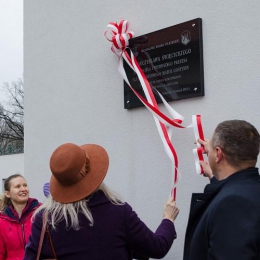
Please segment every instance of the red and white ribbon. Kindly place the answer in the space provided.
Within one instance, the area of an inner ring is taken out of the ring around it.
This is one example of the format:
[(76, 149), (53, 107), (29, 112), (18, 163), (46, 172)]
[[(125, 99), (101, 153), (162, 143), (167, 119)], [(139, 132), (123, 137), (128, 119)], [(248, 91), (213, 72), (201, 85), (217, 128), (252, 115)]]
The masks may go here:
[(128, 30), (129, 28), (129, 23), (127, 20), (123, 20), (123, 19), (117, 23), (111, 22), (106, 26), (110, 29), (106, 31), (105, 30), (104, 36), (111, 42), (112, 42), (111, 50), (118, 56), (122, 53), (122, 49), (123, 51), (129, 44), (129, 39), (133, 38), (134, 34), (133, 32)]
[[(112, 43), (111, 50), (119, 57), (118, 68), (120, 74), (131, 89), (139, 99), (147, 108), (152, 114), (154, 118), (159, 134), (164, 146), (166, 153), (171, 160), (173, 168), (173, 187), (170, 194), (176, 199), (176, 186), (180, 176), (178, 169), (178, 157), (171, 140), (173, 127), (182, 128), (186, 128), (193, 127), (194, 129), (196, 140), (200, 138), (204, 140), (200, 115), (193, 116), (194, 119), (191, 125), (185, 126), (182, 125), (184, 118), (171, 107), (160, 93), (155, 89), (160, 97), (165, 107), (171, 116), (173, 118), (170, 118), (160, 111), (160, 110), (154, 95), (153, 90), (138, 62), (130, 49), (129, 48), (130, 57), (126, 50), (129, 40), (133, 37), (134, 33), (129, 31), (129, 22), (126, 20), (121, 20), (116, 23), (112, 22), (107, 25), (108, 29), (103, 35)], [(146, 99), (142, 96), (130, 85), (123, 64), (124, 59), (137, 75), (145, 94)], [(196, 150), (198, 156), (195, 159), (196, 169), (197, 173), (202, 173), (203, 169), (199, 166), (199, 160), (203, 159), (201, 145)]]
[[(203, 154), (205, 153), (205, 149), (203, 144), (202, 146), (199, 142), (196, 142), (197, 145), (198, 146), (197, 149), (193, 149), (193, 152), (195, 161), (196, 173), (199, 174), (203, 174), (204, 172), (203, 168), (202, 167), (199, 163), (199, 161), (204, 161), (204, 159)], [(201, 122), (201, 116), (199, 115), (193, 115), (192, 117), (192, 121), (195, 137), (196, 141), (199, 139), (205, 140), (204, 139), (204, 135)]]

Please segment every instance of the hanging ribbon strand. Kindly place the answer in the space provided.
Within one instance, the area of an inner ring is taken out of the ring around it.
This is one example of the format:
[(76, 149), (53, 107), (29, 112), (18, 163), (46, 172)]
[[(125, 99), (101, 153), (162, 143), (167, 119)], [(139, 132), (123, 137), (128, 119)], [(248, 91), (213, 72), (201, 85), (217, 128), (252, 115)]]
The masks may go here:
[[(103, 33), (107, 40), (111, 42), (111, 49), (118, 57), (118, 70), (122, 77), (134, 93), (152, 114), (154, 118), (158, 132), (163, 143), (165, 151), (171, 161), (173, 170), (173, 186), (171, 192), (172, 197), (176, 200), (176, 186), (180, 176), (178, 169), (178, 157), (171, 140), (173, 127), (180, 128), (193, 128), (196, 140), (199, 138), (204, 140), (204, 138), (200, 115), (193, 115), (191, 124), (187, 126), (182, 125), (184, 118), (170, 106), (161, 94), (154, 88), (152, 88), (147, 78), (131, 50), (128, 48), (129, 40), (133, 38), (134, 34), (132, 31), (129, 31), (129, 21), (122, 19), (115, 23), (111, 22), (107, 25), (108, 29)], [(145, 95), (145, 98), (134, 89), (129, 82), (123, 64), (124, 60), (135, 73), (136, 73), (140, 82)], [(204, 173), (202, 168), (199, 163), (199, 161), (203, 160), (204, 147), (197, 142), (197, 148), (193, 150), (195, 161), (196, 172), (200, 174)], [(172, 118), (169, 117), (160, 111), (159, 107), (154, 95), (154, 91), (156, 91)], [(125, 50), (128, 49), (128, 52)]]

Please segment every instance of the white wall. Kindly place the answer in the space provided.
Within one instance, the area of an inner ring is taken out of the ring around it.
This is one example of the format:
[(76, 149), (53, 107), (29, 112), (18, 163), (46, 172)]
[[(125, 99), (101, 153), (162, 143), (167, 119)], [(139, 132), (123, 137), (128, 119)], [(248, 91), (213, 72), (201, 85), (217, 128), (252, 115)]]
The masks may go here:
[(4, 192), (3, 184), (3, 180), (10, 176), (11, 175), (15, 174), (19, 174), (24, 175), (24, 155), (22, 152), (21, 154), (3, 155), (0, 156), (0, 182), (1, 180), (0, 193), (3, 192)]
[[(32, 196), (43, 199), (42, 185), (50, 178), (49, 158), (53, 150), (59, 145), (65, 142), (73, 142), (77, 144), (96, 143), (105, 147), (110, 155), (110, 166), (106, 182), (128, 201), (147, 225), (154, 230), (161, 220), (163, 206), (168, 197), (171, 186), (171, 164), (165, 153), (151, 114), (145, 107), (126, 111), (123, 107), (123, 82), (117, 70), (117, 58), (110, 50), (110, 45), (102, 35), (108, 23), (122, 17), (130, 21), (132, 29), (137, 36), (200, 17), (203, 21), (203, 29), (205, 96), (169, 103), (186, 118), (185, 124), (190, 124), (192, 114), (201, 114), (206, 137), (210, 137), (218, 122), (228, 119), (246, 119), (260, 129), (259, 110), (260, 112), (259, 91), (260, 54), (259, 50), (260, 34), (260, 4), (259, 0), (241, 1), (157, 0), (108, 1), (73, 0), (54, 1), (24, 0), (24, 22), (25, 114), (25, 175), (29, 183)], [(191, 129), (182, 130), (174, 129), (173, 142), (179, 156), (179, 170), (182, 176), (178, 185), (177, 198), (180, 213), (176, 223), (178, 237), (165, 259), (182, 260), (184, 238), (192, 192), (201, 192), (208, 180), (195, 174), (194, 162), (192, 153), (194, 136)]]

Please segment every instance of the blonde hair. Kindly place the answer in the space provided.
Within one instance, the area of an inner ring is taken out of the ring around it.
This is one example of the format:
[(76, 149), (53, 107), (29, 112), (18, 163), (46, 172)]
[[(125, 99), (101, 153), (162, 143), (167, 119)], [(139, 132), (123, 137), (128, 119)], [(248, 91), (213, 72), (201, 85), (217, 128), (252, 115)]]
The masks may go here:
[[(95, 192), (86, 198), (76, 202), (70, 203), (60, 203), (54, 200), (50, 194), (46, 201), (33, 213), (33, 218), (40, 212), (42, 212), (42, 215), (50, 215), (49, 222), (55, 230), (56, 226), (60, 221), (65, 220), (66, 224), (66, 228), (72, 228), (79, 231), (80, 227), (78, 216), (81, 212), (87, 219), (90, 223), (90, 227), (94, 225), (94, 220), (90, 210), (87, 205), (89, 200)], [(103, 182), (96, 191), (102, 190), (106, 196), (111, 202), (113, 204), (118, 205), (122, 205), (124, 204), (117, 194), (109, 189)]]

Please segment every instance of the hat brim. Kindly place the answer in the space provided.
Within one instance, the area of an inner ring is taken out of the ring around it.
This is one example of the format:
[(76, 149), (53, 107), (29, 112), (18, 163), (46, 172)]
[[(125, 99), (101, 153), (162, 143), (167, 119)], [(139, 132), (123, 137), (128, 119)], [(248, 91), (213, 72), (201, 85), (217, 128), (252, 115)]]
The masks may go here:
[(104, 179), (106, 175), (108, 169), (109, 163), (109, 158), (107, 153), (105, 149), (99, 145), (91, 144), (86, 144), (78, 147), (82, 149), (87, 153), (90, 161), (90, 171), (78, 182), (72, 185), (67, 186), (61, 185), (53, 175), (51, 176), (50, 183), (50, 192), (52, 196), (57, 202), (64, 203), (70, 203), (78, 201), (83, 199), (88, 196), (96, 190), (100, 185)]

